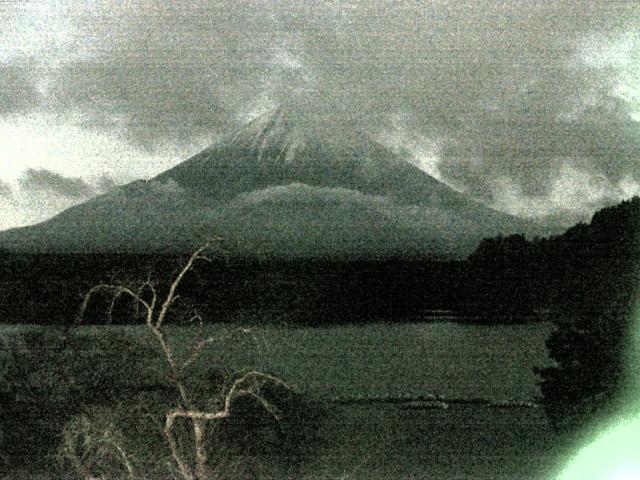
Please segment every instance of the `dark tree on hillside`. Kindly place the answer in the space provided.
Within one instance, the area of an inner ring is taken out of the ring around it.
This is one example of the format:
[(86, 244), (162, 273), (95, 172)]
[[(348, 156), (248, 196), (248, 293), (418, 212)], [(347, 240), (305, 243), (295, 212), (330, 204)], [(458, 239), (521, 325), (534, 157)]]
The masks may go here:
[(463, 300), (460, 310), (464, 313), (482, 316), (485, 322), (500, 323), (507, 321), (520, 322), (530, 317), (538, 310), (546, 306), (545, 295), (550, 284), (547, 278), (543, 257), (538, 253), (540, 241), (528, 241), (521, 234), (484, 239), (468, 260), (469, 272), (465, 291), (462, 296)]
[(558, 365), (539, 371), (545, 409), (554, 426), (559, 430), (568, 430), (581, 427), (613, 407), (625, 384), (625, 355), (631, 328), (633, 309), (637, 297), (638, 225), (640, 218), (640, 198), (634, 198), (617, 206), (601, 210), (595, 214), (590, 225), (578, 225), (552, 241), (546, 253), (548, 265), (553, 265), (561, 282), (561, 289), (553, 300), (552, 319), (556, 327), (547, 343), (550, 355)]

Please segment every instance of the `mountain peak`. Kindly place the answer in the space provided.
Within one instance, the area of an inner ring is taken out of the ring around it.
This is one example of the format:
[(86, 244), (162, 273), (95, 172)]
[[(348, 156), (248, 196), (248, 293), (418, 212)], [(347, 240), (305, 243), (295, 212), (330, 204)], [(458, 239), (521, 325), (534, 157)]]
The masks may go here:
[(320, 113), (310, 113), (288, 106), (279, 106), (255, 117), (237, 131), (231, 138), (231, 143), (256, 148), (261, 145), (265, 147), (270, 145), (284, 147), (289, 145), (312, 144), (321, 145), (326, 148), (352, 149), (373, 142), (368, 136), (359, 129), (355, 121), (344, 118), (339, 115), (332, 115)]
[(412, 205), (437, 203), (450, 205), (464, 203), (460, 194), (403, 159), (359, 129), (356, 123), (339, 116), (305, 113), (291, 107), (278, 107), (257, 116), (228, 137), (197, 155), (157, 177), (158, 181), (173, 180), (181, 187), (197, 196), (227, 201), (241, 194), (280, 185), (300, 184), (323, 188), (344, 188), (368, 195), (375, 195), (393, 198), (396, 202)]
[(256, 117), (230, 136), (151, 180), (125, 186), (112, 195), (106, 195), (77, 206), (42, 224), (0, 235), (0, 244), (34, 249), (75, 251), (181, 249), (214, 232), (236, 243), (243, 254), (266, 252), (276, 255), (330, 255), (402, 254), (422, 252), (452, 255), (474, 248), (480, 238), (497, 234), (523, 230), (526, 225), (514, 218), (489, 209), (465, 197), (393, 153), (340, 116), (306, 114), (294, 108), (279, 107)]
[(229, 142), (235, 148), (243, 148), (255, 152), (261, 161), (265, 153), (276, 152), (279, 160), (291, 161), (295, 156), (297, 150), (303, 148), (308, 141), (313, 137), (313, 132), (309, 131), (301, 117), (291, 110), (284, 107), (279, 107), (256, 117), (241, 128), (232, 136)]

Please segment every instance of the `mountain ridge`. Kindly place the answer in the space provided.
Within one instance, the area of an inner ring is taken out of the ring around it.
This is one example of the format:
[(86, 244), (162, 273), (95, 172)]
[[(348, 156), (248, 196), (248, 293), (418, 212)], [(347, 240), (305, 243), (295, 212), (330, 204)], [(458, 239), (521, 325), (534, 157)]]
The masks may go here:
[(212, 234), (224, 237), (234, 253), (292, 257), (337, 256), (346, 257), (428, 255), (456, 257), (469, 253), (483, 237), (535, 229), (530, 223), (483, 206), (435, 179), (350, 125), (327, 118), (298, 117), (283, 109), (277, 109), (258, 117), (201, 152), (150, 180), (136, 181), (69, 209), (41, 224), (0, 233), (0, 246), (21, 250), (52, 251), (168, 251), (185, 250)]

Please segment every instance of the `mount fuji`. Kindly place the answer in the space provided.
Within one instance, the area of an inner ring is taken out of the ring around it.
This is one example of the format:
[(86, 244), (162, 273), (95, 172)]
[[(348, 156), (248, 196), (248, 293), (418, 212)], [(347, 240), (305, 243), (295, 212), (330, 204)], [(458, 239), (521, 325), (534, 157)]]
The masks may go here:
[(73, 207), (41, 224), (0, 232), (0, 248), (25, 252), (183, 252), (213, 235), (224, 238), (226, 249), (237, 255), (264, 255), (282, 258), (317, 257), (371, 258), (424, 255), (439, 258), (458, 258), (471, 252), (483, 237), (512, 233), (537, 234), (539, 227), (519, 218), (496, 211), (466, 197), (413, 165), (351, 125), (328, 118), (308, 118), (280, 108), (261, 115), (200, 153), (152, 179), (133, 182)]

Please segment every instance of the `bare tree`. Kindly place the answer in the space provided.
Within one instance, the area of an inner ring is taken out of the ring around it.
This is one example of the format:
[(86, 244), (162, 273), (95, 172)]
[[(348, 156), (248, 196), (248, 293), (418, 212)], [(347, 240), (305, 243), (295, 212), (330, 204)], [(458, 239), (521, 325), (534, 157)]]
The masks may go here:
[[(193, 269), (196, 262), (203, 261), (211, 262), (204, 252), (211, 247), (211, 241), (196, 250), (169, 284), (168, 292), (164, 298), (160, 298), (155, 283), (149, 279), (141, 284), (137, 289), (128, 286), (102, 283), (91, 288), (84, 298), (81, 308), (79, 318), (81, 320), (92, 297), (99, 293), (105, 293), (111, 296), (110, 316), (118, 299), (122, 297), (130, 297), (135, 303), (137, 311), (142, 311), (146, 325), (157, 341), (169, 368), (169, 376), (179, 395), (179, 404), (166, 413), (164, 431), (172, 456), (184, 480), (205, 480), (209, 478), (207, 463), (209, 459), (206, 444), (209, 422), (231, 417), (233, 402), (242, 397), (252, 397), (258, 401), (268, 413), (279, 419), (279, 410), (261, 394), (261, 388), (270, 382), (289, 388), (283, 381), (271, 375), (257, 371), (246, 372), (235, 379), (223, 392), (219, 410), (209, 410), (198, 408), (193, 393), (185, 380), (184, 370), (197, 359), (207, 346), (221, 340), (215, 336), (202, 339), (193, 346), (183, 361), (177, 358), (169, 342), (166, 327), (167, 317), (172, 306), (179, 297), (177, 292), (185, 276)], [(174, 428), (178, 419), (183, 419), (190, 422), (193, 435), (193, 450), (189, 456), (182, 453), (174, 433)]]

